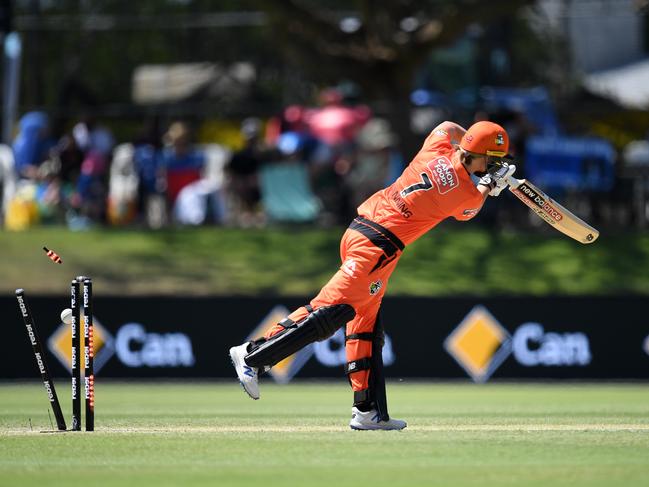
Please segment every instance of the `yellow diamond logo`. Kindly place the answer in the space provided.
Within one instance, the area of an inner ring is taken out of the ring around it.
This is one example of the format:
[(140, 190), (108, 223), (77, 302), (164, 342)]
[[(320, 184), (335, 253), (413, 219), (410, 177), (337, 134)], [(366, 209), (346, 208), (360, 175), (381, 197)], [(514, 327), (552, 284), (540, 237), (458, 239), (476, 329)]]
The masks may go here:
[[(269, 373), (277, 383), (288, 383), (310, 358), (313, 354), (313, 344), (310, 344), (292, 355), (279, 362), (270, 369)], [(259, 324), (249, 335), (245, 340), (248, 341), (256, 339), (262, 336), (280, 321), (287, 317), (291, 313), (288, 309), (282, 305), (278, 305), (273, 308)]]
[[(94, 373), (96, 374), (114, 353), (113, 338), (112, 336), (93, 315), (93, 329)], [(72, 337), (71, 326), (61, 323), (58, 329), (52, 334), (48, 340), (48, 347), (66, 369), (71, 372), (72, 356)], [(80, 349), (82, 354), (84, 347), (83, 324), (83, 312), (81, 312), (80, 343)], [(84, 371), (82, 361), (80, 365), (82, 376)]]
[(476, 382), (485, 382), (501, 364), (511, 352), (511, 337), (507, 331), (485, 307), (476, 305), (447, 338), (444, 344), (446, 350), (471, 377)]

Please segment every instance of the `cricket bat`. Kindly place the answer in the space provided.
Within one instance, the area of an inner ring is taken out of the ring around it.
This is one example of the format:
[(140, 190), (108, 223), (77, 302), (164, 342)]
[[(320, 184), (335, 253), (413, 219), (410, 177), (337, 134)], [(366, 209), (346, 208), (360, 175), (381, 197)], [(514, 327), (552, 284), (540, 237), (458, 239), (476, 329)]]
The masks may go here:
[(542, 219), (559, 231), (572, 238), (584, 244), (589, 244), (594, 242), (599, 236), (599, 231), (592, 227), (555, 201), (546, 194), (540, 189), (525, 179), (519, 179), (509, 176), (507, 179), (510, 191)]

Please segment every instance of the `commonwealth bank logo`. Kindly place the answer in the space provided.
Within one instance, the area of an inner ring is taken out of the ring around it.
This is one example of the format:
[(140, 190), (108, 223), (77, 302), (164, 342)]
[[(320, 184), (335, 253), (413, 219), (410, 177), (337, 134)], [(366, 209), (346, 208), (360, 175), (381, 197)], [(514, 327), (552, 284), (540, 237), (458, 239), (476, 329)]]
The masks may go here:
[[(114, 345), (114, 340), (112, 336), (93, 315), (93, 339), (94, 361), (94, 373), (96, 374), (112, 356), (115, 352)], [(48, 338), (48, 348), (68, 371), (71, 371), (72, 355), (71, 343), (72, 339), (71, 330), (71, 326), (61, 323), (55, 332)], [(83, 355), (84, 344), (83, 327), (83, 313), (81, 313), (80, 341), (81, 353)], [(81, 356), (81, 370), (83, 375), (83, 362)]]
[[(268, 373), (272, 376), (275, 381), (282, 384), (287, 383), (294, 377), (314, 353), (313, 344), (309, 344), (294, 354), (281, 361), (272, 367)], [(280, 321), (291, 313), (285, 306), (278, 305), (273, 308), (252, 332), (247, 336), (246, 341), (254, 340), (262, 336)]]
[(482, 383), (487, 380), (510, 354), (512, 350), (512, 341), (509, 333), (485, 307), (478, 305), (473, 308), (445, 341), (444, 346), (447, 351), (469, 375), (476, 382)]

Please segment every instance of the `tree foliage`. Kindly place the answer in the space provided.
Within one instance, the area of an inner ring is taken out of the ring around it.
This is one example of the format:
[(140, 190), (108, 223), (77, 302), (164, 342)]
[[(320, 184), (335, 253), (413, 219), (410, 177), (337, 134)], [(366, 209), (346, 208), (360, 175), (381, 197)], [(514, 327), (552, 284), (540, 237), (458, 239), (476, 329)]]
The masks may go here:
[(322, 2), (302, 0), (286, 0), (279, 2), (254, 1), (254, 5), (268, 14), (268, 27), (273, 34), (271, 38), (276, 42), (289, 61), (304, 69), (321, 82), (349, 79), (361, 86), (366, 96), (383, 102), (388, 107), (386, 111), (400, 135), (406, 149), (413, 149), (418, 142), (412, 139), (408, 118), (409, 95), (412, 89), (415, 75), (435, 49), (450, 45), (463, 35), (471, 25), (490, 26), (513, 16), (521, 7), (531, 4), (531, 0), (503, 0), (486, 2), (477, 0), (430, 0), (426, 1), (406, 0), (380, 1), (376, 0), (359, 0), (345, 3), (345, 10), (341, 11), (337, 2)]
[[(94, 1), (60, 0), (55, 2), (33, 1), (16, 3), (17, 25), (23, 29), (25, 55), (22, 100), (25, 106), (58, 106), (61, 111), (78, 104), (125, 107), (129, 105), (132, 72), (140, 64), (212, 61), (226, 64), (245, 60), (256, 65), (260, 74), (261, 99), (273, 99), (281, 103), (304, 102), (309, 93), (293, 87), (291, 80), (298, 79), (297, 85), (323, 85), (349, 79), (361, 87), (365, 99), (381, 104), (407, 147), (415, 147), (408, 122), (409, 96), (416, 74), (438, 48), (452, 45), (471, 28), (494, 29), (516, 21), (516, 13), (534, 0), (390, 0), (386, 1), (370, 0), (341, 1), (335, 0), (229, 0), (225, 1), (205, 0), (102, 0)], [(261, 22), (227, 24), (228, 15), (250, 14), (255, 12), (264, 14)], [(220, 24), (220, 14), (226, 14), (226, 24)]]

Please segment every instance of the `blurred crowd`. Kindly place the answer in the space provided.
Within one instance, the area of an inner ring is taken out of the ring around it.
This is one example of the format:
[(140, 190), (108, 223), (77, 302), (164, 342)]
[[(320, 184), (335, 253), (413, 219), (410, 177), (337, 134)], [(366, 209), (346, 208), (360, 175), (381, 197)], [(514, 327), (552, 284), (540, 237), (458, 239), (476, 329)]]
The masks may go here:
[(404, 161), (397, 149), (398, 139), (385, 119), (373, 116), (369, 107), (346, 105), (337, 90), (324, 90), (317, 107), (289, 106), (276, 116), (266, 120), (252, 117), (244, 119), (240, 125), (239, 144), (235, 148), (215, 143), (197, 143), (192, 124), (181, 120), (171, 122), (159, 137), (152, 135), (124, 143), (117, 143), (111, 131), (99, 122), (90, 118), (78, 121), (58, 140), (51, 136), (47, 114), (40, 112), (28, 112), (20, 120), (17, 134), (11, 147), (1, 146), (4, 227), (10, 229), (23, 229), (35, 224), (62, 223), (73, 229), (82, 229), (97, 225), (139, 225), (154, 228), (176, 225), (224, 224), (244, 227), (262, 226), (269, 222), (313, 223), (328, 225), (348, 222), (360, 202), (395, 179), (403, 169)]
[[(355, 209), (365, 198), (394, 181), (407, 163), (393, 128), (385, 118), (376, 116), (368, 106), (347, 103), (335, 88), (322, 91), (316, 107), (289, 106), (276, 116), (264, 120), (252, 117), (244, 119), (238, 128), (237, 144), (197, 141), (196, 128), (189, 121), (171, 121), (167, 126), (131, 141), (119, 142), (104, 124), (89, 117), (75, 122), (61, 137), (53, 138), (47, 114), (33, 111), (22, 115), (12, 146), (0, 146), (0, 182), (3, 226), (16, 231), (38, 224), (64, 224), (76, 231), (99, 225), (163, 228), (172, 225), (225, 225), (257, 228), (273, 222), (307, 223), (323, 225), (347, 224), (355, 215)], [(510, 134), (520, 176), (528, 175), (587, 219), (618, 221), (637, 213), (644, 222), (649, 211), (646, 198), (632, 202), (628, 195), (616, 203), (614, 195), (628, 191), (613, 180), (621, 173), (612, 167), (616, 158), (605, 143), (558, 138), (553, 134), (543, 133), (542, 122), (534, 123), (517, 112), (476, 112), (473, 121), (489, 118), (505, 126)], [(631, 167), (638, 168), (636, 194), (646, 195), (649, 160), (649, 142), (639, 140), (630, 150)], [(520, 204), (515, 211), (503, 211), (503, 202), (499, 201), (487, 206), (480, 219), (506, 225), (529, 215)], [(612, 204), (607, 206), (610, 215), (602, 215), (601, 195), (605, 192)], [(548, 161), (558, 161), (559, 167), (550, 167)]]

